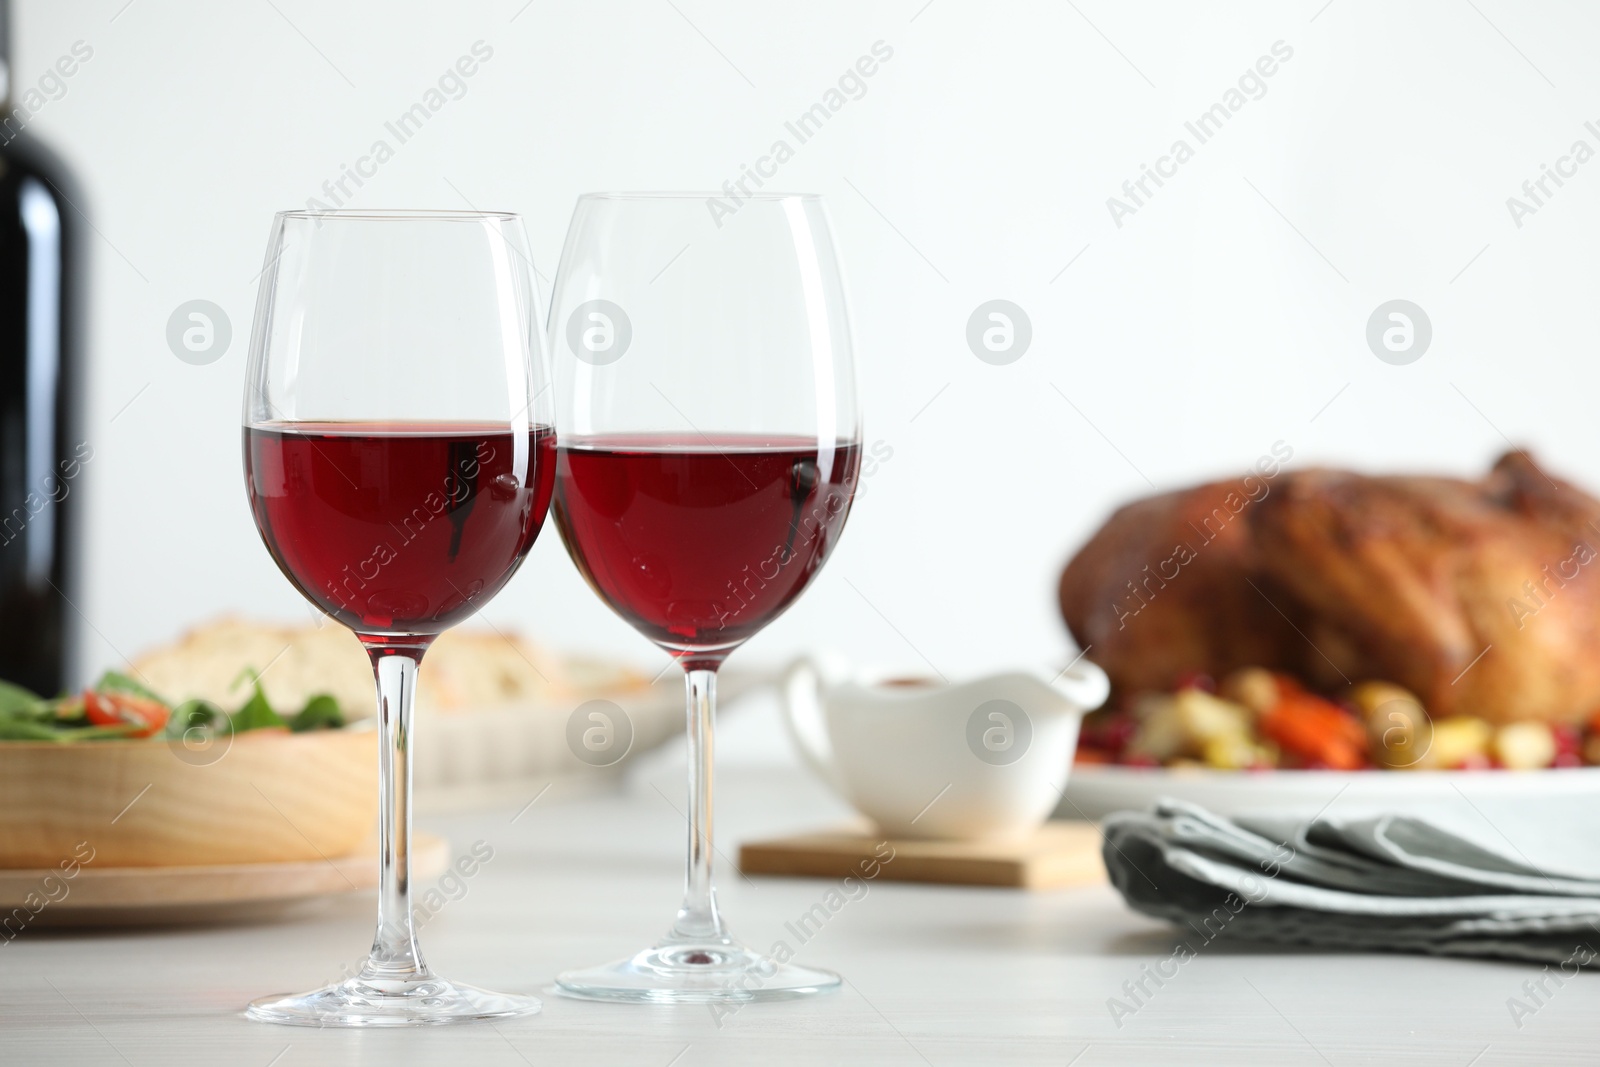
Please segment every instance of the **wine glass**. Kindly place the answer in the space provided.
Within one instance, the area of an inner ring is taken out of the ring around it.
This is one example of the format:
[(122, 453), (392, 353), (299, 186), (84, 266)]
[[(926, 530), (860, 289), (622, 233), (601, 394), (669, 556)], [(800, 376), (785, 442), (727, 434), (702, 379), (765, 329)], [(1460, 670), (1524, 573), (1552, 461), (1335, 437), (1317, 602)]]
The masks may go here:
[(688, 859), (684, 901), (666, 937), (628, 959), (558, 976), (557, 991), (586, 999), (658, 1002), (742, 1000), (816, 993), (838, 986), (838, 975), (787, 962), (795, 946), (758, 954), (731, 937), (719, 912), (712, 882), (713, 729), (716, 673), (727, 655), (785, 610), (816, 576), (842, 531), (857, 482), (860, 434), (850, 333), (832, 237), (821, 198), (810, 195), (758, 195), (739, 201), (731, 217), (717, 212), (707, 194), (592, 194), (581, 197), (567, 235), (550, 313), (560, 439), (553, 512), (569, 553), (594, 591), (633, 627), (676, 658), (686, 675), (689, 764)]
[(412, 704), (418, 667), (433, 639), (480, 609), (517, 570), (543, 524), (553, 486), (555, 441), (526, 236), (519, 216), (503, 213), (381, 211), (285, 212), (275, 216), (259, 291), (244, 402), (244, 466), (253, 516), (267, 548), (289, 581), (317, 608), (353, 631), (369, 655), (376, 677), (379, 721), (380, 877), (377, 930), (367, 962), (355, 977), (308, 993), (255, 1000), (246, 1012), (252, 1019), (289, 1024), (358, 1026), (426, 1024), (530, 1014), (541, 1007), (535, 998), (494, 993), (444, 980), (429, 971), (416, 941), (410, 894)]

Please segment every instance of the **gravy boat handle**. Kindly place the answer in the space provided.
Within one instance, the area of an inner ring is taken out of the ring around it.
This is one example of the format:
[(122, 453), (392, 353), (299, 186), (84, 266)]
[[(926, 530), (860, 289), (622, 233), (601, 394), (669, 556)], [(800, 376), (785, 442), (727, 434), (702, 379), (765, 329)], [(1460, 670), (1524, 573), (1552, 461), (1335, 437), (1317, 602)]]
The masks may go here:
[(819, 665), (811, 658), (803, 657), (794, 662), (784, 671), (779, 684), (779, 695), (786, 730), (806, 765), (820, 778), (842, 796), (848, 794), (835, 762), (824, 708), (822, 688), (824, 681)]

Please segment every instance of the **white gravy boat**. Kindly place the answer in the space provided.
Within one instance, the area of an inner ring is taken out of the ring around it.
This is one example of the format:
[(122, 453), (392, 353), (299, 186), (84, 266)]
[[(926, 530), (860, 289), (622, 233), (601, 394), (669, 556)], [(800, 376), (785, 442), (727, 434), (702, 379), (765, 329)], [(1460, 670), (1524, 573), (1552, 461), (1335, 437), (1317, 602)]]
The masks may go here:
[(1082, 715), (1102, 705), (1110, 689), (1105, 673), (1084, 659), (1062, 672), (1020, 670), (996, 674), (960, 684), (873, 682), (840, 666), (806, 658), (786, 670), (780, 686), (785, 722), (806, 764), (890, 838), (968, 840), (1019, 838), (1033, 831), (1059, 802), (1072, 762)]

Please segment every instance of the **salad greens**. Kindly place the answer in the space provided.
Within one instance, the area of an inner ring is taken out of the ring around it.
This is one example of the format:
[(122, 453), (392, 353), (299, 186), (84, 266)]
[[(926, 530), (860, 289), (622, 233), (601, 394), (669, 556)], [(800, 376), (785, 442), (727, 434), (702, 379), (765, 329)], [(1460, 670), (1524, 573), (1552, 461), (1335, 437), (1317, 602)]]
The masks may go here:
[(0, 741), (46, 741), (68, 743), (119, 738), (163, 737), (178, 740), (194, 729), (227, 734), (266, 729), (300, 732), (343, 727), (346, 721), (337, 700), (326, 694), (313, 695), (298, 713), (285, 715), (273, 708), (262, 687), (257, 671), (246, 669), (234, 683), (234, 688), (247, 679), (250, 683), (250, 696), (231, 714), (209, 700), (191, 699), (176, 706), (132, 677), (110, 670), (83, 692), (46, 699), (20, 686), (0, 681)]

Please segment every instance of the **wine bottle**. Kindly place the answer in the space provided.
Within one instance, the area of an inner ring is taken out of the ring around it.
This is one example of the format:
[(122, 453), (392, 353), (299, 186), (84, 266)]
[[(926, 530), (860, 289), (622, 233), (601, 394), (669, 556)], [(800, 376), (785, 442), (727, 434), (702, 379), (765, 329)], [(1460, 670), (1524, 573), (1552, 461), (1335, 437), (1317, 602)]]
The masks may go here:
[(78, 248), (81, 198), (74, 191), (65, 168), (28, 130), (29, 113), (17, 103), (11, 64), (9, 0), (0, 0), (0, 181), (0, 678), (50, 696), (75, 683), (77, 540), (82, 500), (82, 473), (94, 450), (82, 433), (79, 316), (82, 261)]

